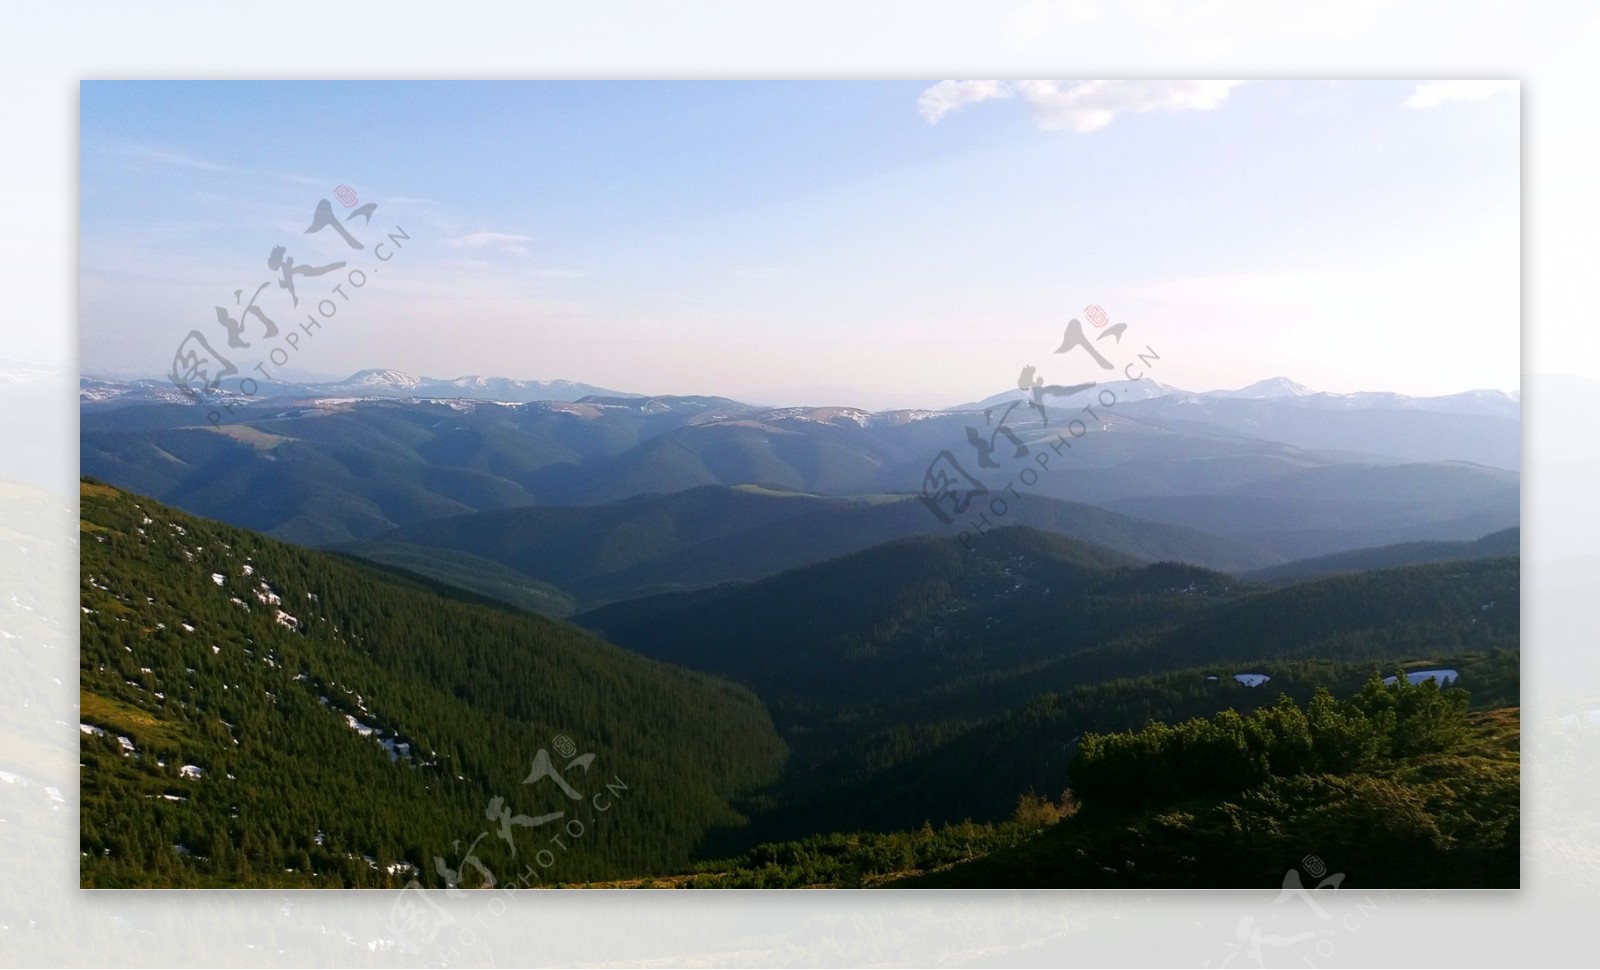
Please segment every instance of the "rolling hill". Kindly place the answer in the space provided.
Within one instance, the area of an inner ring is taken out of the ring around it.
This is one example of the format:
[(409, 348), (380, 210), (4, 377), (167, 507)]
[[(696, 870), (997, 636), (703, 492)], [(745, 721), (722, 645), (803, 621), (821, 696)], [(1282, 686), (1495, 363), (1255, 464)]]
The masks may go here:
[[(1137, 728), (1146, 721), (1249, 708), (1284, 691), (1305, 700), (1316, 686), (1353, 690), (1375, 671), (1410, 662), (1456, 669), (1478, 697), (1515, 704), (1519, 629), (1516, 559), (1418, 566), (1325, 579), (1276, 590), (1244, 584), (1224, 574), (1168, 563), (1141, 565), (1106, 550), (1021, 527), (984, 534), (971, 550), (951, 539), (906, 539), (762, 580), (620, 602), (578, 615), (575, 621), (646, 655), (746, 683), (766, 702), (793, 755), (782, 783), (760, 801), (752, 835), (793, 839), (815, 824), (841, 831), (913, 826), (923, 819), (999, 821), (1022, 792), (1060, 790), (1073, 736), (1086, 730)], [(1271, 686), (1258, 690), (1232, 681), (1241, 671), (1269, 674)], [(939, 779), (970, 778), (972, 784), (952, 787)]]
[(1470, 541), (1448, 542), (1439, 541), (1404, 543), (1356, 550), (1299, 560), (1243, 573), (1242, 578), (1257, 582), (1276, 584), (1301, 581), (1326, 576), (1402, 566), (1520, 555), (1520, 528), (1508, 528)]
[[(527, 507), (432, 520), (383, 533), (368, 542), (339, 545), (340, 551), (401, 565), (448, 581), (455, 553), (491, 563), (537, 583), (547, 584), (586, 604), (763, 576), (911, 536), (954, 536), (960, 523), (945, 526), (915, 497), (884, 495), (851, 499), (831, 498), (752, 487), (698, 487), (668, 494), (643, 496), (604, 505)], [(1001, 523), (1025, 525), (1103, 547), (1143, 560), (1165, 559), (1233, 570), (1266, 564), (1275, 557), (1246, 545), (1170, 525), (1139, 520), (1092, 506), (1025, 495), (1012, 501)], [(487, 587), (466, 580), (466, 586), (487, 593)], [(406, 563), (393, 559), (404, 548)]]
[(1461, 462), (1383, 465), (1340, 464), (1303, 468), (1277, 476), (1241, 484), (1215, 494), (1137, 496), (1106, 502), (1106, 507), (1130, 515), (1187, 526), (1262, 547), (1286, 559), (1309, 558), (1358, 548), (1429, 539), (1461, 540), (1516, 526), (1520, 520), (1520, 477), (1514, 472)]

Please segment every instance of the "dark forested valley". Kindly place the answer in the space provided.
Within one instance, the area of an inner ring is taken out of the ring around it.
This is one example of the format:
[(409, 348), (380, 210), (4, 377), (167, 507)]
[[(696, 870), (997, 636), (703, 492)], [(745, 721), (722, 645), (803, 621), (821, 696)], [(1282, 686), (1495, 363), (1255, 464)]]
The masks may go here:
[(1517, 884), (1518, 559), (1499, 545), (1372, 554), (1373, 570), (1356, 557), (1253, 577), (1178, 561), (1184, 548), (1206, 550), (1204, 535), (1090, 509), (959, 538), (896, 526), (895, 499), (847, 501), (745, 490), (651, 499), (577, 516), (518, 511), (500, 523), (463, 519), (393, 537), (388, 560), (294, 546), (86, 478), (82, 485), (82, 881), (85, 886), (484, 886), (518, 872), (542, 885), (713, 886), (1270, 886), (1310, 850), (1337, 857), (1353, 886)]

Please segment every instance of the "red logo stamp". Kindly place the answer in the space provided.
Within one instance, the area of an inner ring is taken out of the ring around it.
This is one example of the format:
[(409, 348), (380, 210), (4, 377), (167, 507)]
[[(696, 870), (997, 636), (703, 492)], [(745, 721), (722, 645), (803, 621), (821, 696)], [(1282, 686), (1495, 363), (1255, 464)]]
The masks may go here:
[(1091, 304), (1085, 310), (1085, 314), (1091, 324), (1096, 328), (1103, 327), (1109, 322), (1108, 316), (1104, 309), (1098, 305)]
[(336, 188), (334, 193), (337, 199), (347, 208), (355, 206), (359, 200), (357, 194), (354, 189), (347, 185), (341, 185)]

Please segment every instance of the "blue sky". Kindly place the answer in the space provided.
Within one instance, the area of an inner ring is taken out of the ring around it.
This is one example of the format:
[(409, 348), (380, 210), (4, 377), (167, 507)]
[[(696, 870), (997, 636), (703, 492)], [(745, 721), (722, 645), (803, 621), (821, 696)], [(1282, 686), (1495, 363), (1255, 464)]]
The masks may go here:
[[(266, 256), (281, 244), (302, 264), (377, 265), (329, 232), (304, 235), (317, 202), (343, 183), (377, 206), (363, 239), (401, 227), (412, 239), (326, 324), (294, 349), (282, 373), (340, 376), (372, 366), (448, 378), (465, 374), (579, 380), (627, 391), (748, 395), (783, 388), (858, 398), (810, 402), (944, 406), (1006, 388), (1026, 363), (1055, 383), (1079, 378), (1069, 357), (1051, 357), (1067, 320), (1095, 302), (1163, 357), (1157, 380), (1204, 391), (1283, 374), (1318, 389), (1437, 393), (1518, 385), (1519, 106), (1515, 85), (1452, 82), (926, 82), (338, 82), (85, 82), (81, 92), (80, 364), (86, 373), (165, 374), (177, 345), (194, 328), (227, 355), (215, 308), (275, 277)], [(261, 298), (279, 324), (305, 318), (275, 285)], [(271, 345), (258, 340), (231, 358), (247, 373)], [(299, 292), (321, 295), (338, 277), (299, 280)]]

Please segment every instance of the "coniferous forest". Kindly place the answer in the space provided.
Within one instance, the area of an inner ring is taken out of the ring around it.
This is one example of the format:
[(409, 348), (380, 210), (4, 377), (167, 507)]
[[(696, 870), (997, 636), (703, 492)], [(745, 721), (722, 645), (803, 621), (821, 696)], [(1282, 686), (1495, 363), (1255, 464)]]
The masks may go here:
[(87, 886), (399, 887), (503, 884), (718, 887), (805, 886), (1276, 886), (1303, 855), (1320, 852), (1352, 886), (1515, 886), (1518, 882), (1518, 561), (1515, 556), (1443, 561), (1261, 584), (1216, 570), (1145, 558), (1026, 527), (996, 529), (968, 541), (919, 535), (743, 581), (655, 592), (572, 610), (564, 621), (528, 611), (533, 601), (447, 584), (451, 570), (381, 564), (280, 542), (87, 479), (82, 482), (82, 885)]
[[(733, 801), (778, 777), (785, 750), (758, 698), (730, 682), (637, 657), (570, 626), (192, 517), (95, 483), (83, 484), (82, 639), (83, 884), (87, 886), (400, 886), (413, 876), (430, 885), (444, 885), (435, 857), (470, 885), (483, 874), (460, 865), (468, 850), (490, 873), (517, 871), (571, 822), (585, 830), (541, 874), (567, 882), (685, 866), (709, 831), (744, 823)], [(541, 750), (558, 776), (530, 778)], [(572, 741), (578, 766), (554, 744), (559, 737)]]

